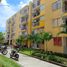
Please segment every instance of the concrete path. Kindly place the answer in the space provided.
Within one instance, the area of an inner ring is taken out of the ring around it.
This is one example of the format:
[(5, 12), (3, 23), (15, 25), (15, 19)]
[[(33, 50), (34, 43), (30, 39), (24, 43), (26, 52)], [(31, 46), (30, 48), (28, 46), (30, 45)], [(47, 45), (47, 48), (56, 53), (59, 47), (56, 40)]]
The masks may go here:
[[(34, 58), (21, 54), (19, 54), (20, 58), (19, 57), (19, 61), (15, 61), (20, 64), (21, 64), (21, 67), (62, 67), (54, 64), (53, 64), (43, 61), (42, 61), (38, 59)], [(8, 49), (8, 54), (5, 56), (9, 57), (10, 55), (9, 54), (11, 51), (11, 49)]]

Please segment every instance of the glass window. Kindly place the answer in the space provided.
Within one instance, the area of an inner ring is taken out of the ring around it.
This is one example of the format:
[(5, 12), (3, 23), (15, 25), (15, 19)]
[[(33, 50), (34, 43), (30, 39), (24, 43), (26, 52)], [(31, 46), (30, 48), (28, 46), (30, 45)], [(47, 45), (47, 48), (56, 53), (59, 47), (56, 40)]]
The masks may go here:
[(63, 22), (62, 18), (55, 18), (57, 19), (53, 19), (53, 23), (52, 24), (54, 27), (59, 26), (60, 26), (64, 23)]
[(58, 18), (58, 26), (60, 26), (64, 23), (63, 22), (62, 18)]
[(58, 6), (56, 1), (54, 4), (53, 2), (52, 9), (55, 10), (56, 10)]
[(54, 27), (58, 26), (58, 22), (57, 19), (53, 19), (52, 26), (53, 24), (53, 28)]
[(61, 8), (61, 1), (59, 0), (57, 1), (56, 2), (52, 4), (52, 8), (53, 10), (57, 10), (57, 9)]
[(61, 0), (59, 0), (57, 1), (58, 5), (58, 8), (61, 8)]
[(46, 17), (42, 16), (41, 15), (40, 20), (44, 20), (44, 18)]
[(40, 10), (44, 10), (45, 6), (43, 4), (41, 5), (40, 6)]

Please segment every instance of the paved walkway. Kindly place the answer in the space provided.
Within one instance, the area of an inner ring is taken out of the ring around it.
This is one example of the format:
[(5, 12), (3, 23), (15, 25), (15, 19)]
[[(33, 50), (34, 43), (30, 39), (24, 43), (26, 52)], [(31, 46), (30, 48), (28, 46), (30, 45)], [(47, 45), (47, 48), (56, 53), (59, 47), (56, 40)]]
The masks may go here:
[[(22, 65), (21, 67), (62, 67), (54, 64), (53, 64), (43, 61), (42, 61), (38, 59), (34, 58), (21, 54), (19, 54), (20, 58), (19, 57), (19, 61), (16, 62)], [(11, 50), (9, 48), (9, 51), (7, 55), (5, 56), (9, 57), (9, 54)]]

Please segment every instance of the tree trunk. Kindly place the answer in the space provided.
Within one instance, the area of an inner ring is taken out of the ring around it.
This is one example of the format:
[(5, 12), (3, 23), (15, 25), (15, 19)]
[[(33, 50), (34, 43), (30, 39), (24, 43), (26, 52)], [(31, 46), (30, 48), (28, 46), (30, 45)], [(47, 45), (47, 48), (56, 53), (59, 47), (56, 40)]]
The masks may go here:
[(47, 40), (46, 42), (46, 53), (47, 51)]

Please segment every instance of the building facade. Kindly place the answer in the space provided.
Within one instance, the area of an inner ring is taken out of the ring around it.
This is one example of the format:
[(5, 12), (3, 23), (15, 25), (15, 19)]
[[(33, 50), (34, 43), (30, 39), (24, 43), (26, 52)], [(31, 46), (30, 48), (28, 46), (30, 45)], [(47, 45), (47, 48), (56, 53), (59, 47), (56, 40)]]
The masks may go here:
[[(53, 39), (48, 42), (47, 46), (47, 50), (50, 51), (61, 53), (63, 53), (67, 54), (67, 34), (63, 34), (57, 35), (57, 33), (64, 30), (67, 31), (67, 29), (62, 28), (61, 25), (63, 24), (67, 25), (67, 1), (65, 0), (33, 0), (33, 2), (30, 2), (29, 5), (28, 5), (24, 7), (18, 12), (13, 16), (12, 17), (8, 19), (7, 24), (7, 36), (8, 34), (7, 39), (9, 42), (10, 43), (15, 44), (15, 40), (17, 39), (19, 35), (23, 34), (25, 36), (28, 34), (32, 34), (36, 33), (40, 31), (44, 31), (52, 33), (53, 37)], [(32, 43), (32, 47), (35, 48), (40, 48), (45, 50), (46, 48), (45, 43), (43, 43), (43, 44), (39, 46), (34, 44), (35, 43)], [(28, 46), (29, 48), (31, 43), (28, 41), (26, 43)]]

